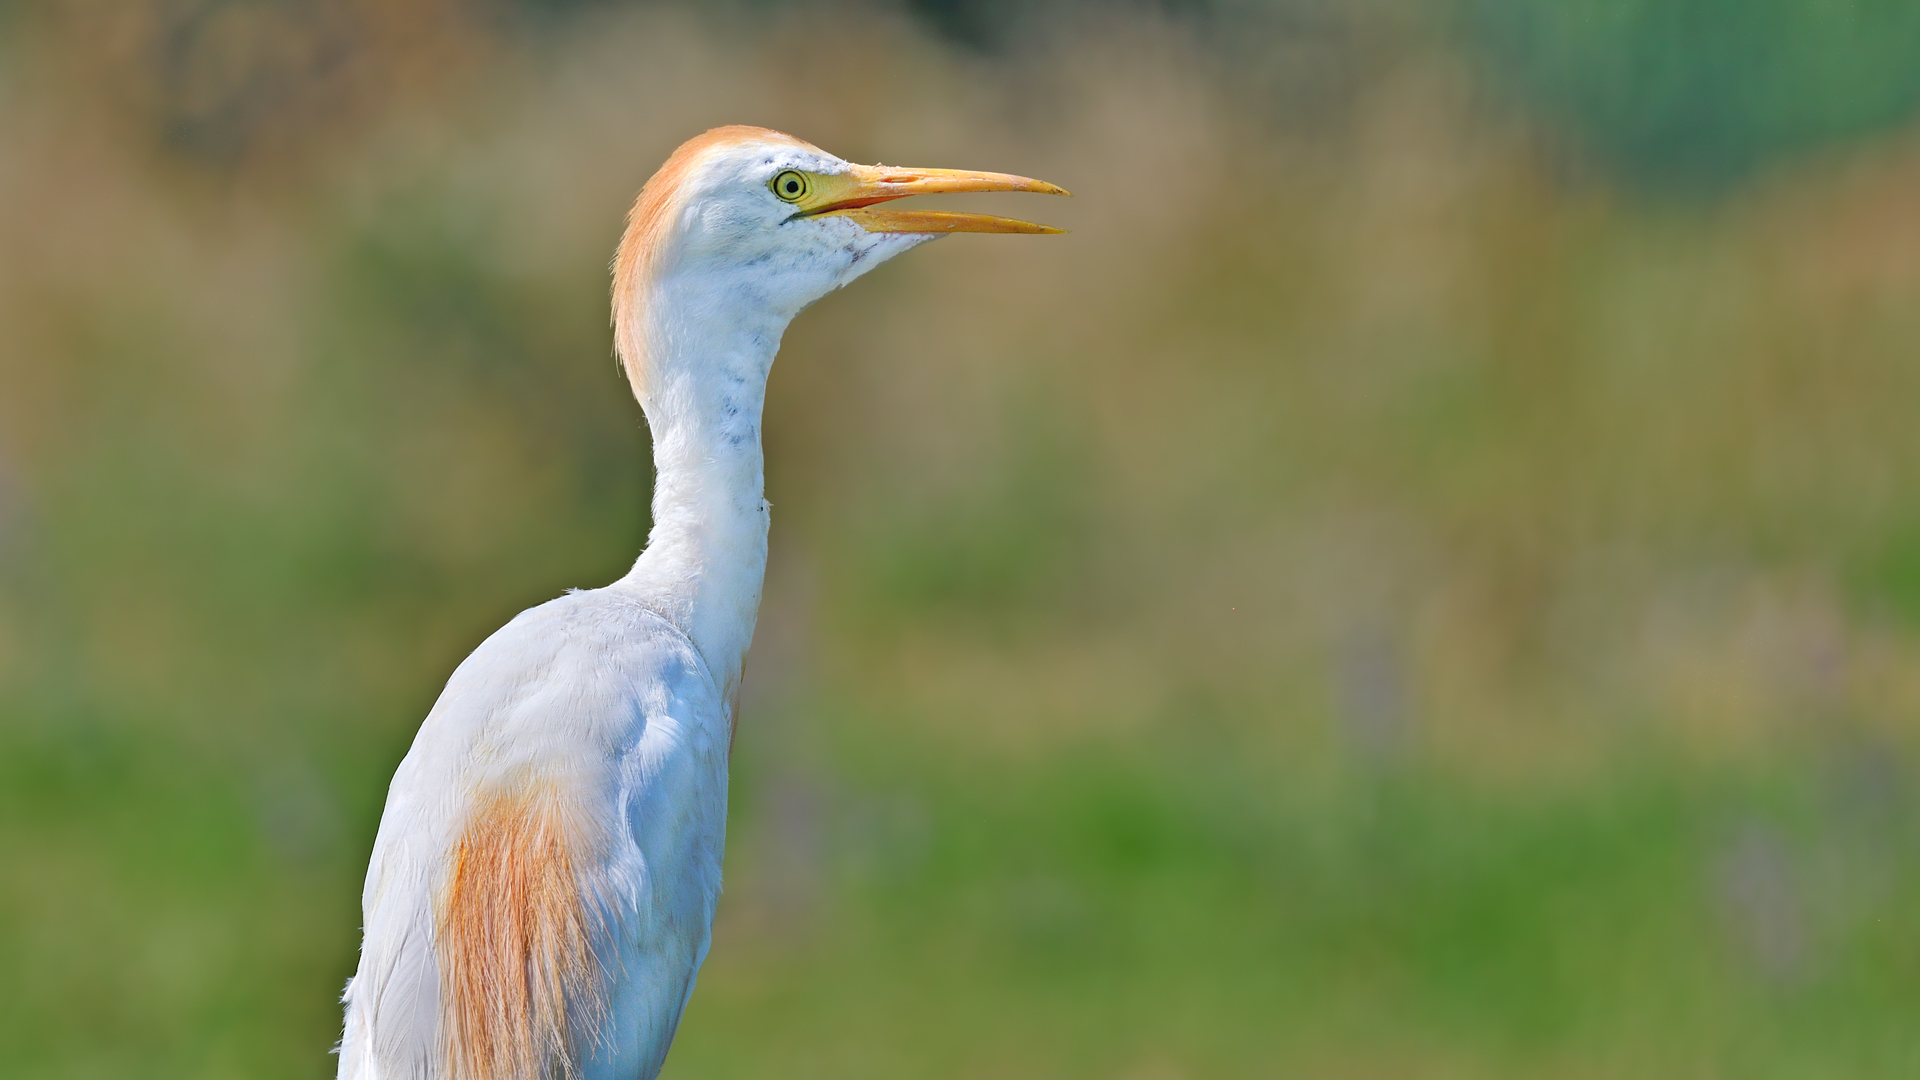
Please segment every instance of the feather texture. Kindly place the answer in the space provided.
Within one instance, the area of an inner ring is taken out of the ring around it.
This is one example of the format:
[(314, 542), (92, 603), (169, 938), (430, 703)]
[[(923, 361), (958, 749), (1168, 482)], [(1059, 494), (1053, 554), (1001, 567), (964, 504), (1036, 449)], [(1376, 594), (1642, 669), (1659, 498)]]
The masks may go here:
[(482, 644), (455, 672), (399, 768), (389, 793), (363, 899), (366, 925), (360, 968), (349, 986), (340, 1075), (347, 1080), (538, 1080), (571, 1075), (587, 1080), (635, 1080), (656, 1074), (707, 949), (720, 881), (732, 712), (692, 642), (626, 586), (572, 593), (521, 614)]
[(598, 1032), (605, 1014), (604, 983), (592, 948), (594, 909), (583, 886), (578, 831), (569, 821), (565, 801), (547, 785), (527, 785), (481, 799), (456, 845), (439, 906), (435, 938), (438, 945), (443, 1029), (448, 1039), (447, 1058), (451, 1080), (539, 1080), (556, 1074), (575, 1077), (581, 1059), (575, 1031)]

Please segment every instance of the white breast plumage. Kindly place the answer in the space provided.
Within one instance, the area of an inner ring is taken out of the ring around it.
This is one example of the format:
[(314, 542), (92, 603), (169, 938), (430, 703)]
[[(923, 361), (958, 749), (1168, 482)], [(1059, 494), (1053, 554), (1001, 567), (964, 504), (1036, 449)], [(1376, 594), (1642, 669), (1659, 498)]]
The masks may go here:
[[(455, 673), (394, 778), (363, 899), (369, 922), (361, 969), (347, 992), (351, 1025), (342, 1047), (344, 1075), (465, 1078), (650, 1075), (647, 1050), (663, 1053), (705, 950), (720, 881), (730, 720), (723, 695), (686, 636), (618, 586), (565, 597), (522, 614), (483, 644)], [(346, 1072), (363, 1057), (365, 1072)]]

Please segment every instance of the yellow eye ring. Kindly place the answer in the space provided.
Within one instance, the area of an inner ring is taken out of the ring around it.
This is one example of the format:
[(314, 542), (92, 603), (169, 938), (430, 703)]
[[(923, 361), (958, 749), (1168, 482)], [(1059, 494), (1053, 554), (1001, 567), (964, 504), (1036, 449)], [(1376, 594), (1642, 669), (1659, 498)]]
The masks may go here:
[(794, 170), (786, 170), (775, 176), (770, 183), (770, 187), (776, 196), (785, 202), (794, 203), (806, 197), (811, 189), (810, 181), (804, 174)]

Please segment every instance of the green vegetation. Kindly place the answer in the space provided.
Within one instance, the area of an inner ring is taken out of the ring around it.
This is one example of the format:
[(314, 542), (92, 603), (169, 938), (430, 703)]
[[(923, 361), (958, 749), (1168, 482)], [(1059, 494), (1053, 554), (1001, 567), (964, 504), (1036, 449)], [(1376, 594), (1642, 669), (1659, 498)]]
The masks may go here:
[(1909, 118), (1920, 101), (1920, 9), (1902, 0), (1570, 0), (1470, 0), (1470, 26), (1508, 80), (1534, 107), (1557, 113), (1579, 139), (1641, 179), (1719, 187), (1796, 150), (1877, 130)]
[(1025, 53), (982, 54), (929, 41), (908, 17), (763, 5), (710, 23), (667, 8), (560, 5), (531, 32), (475, 20), (424, 38), (403, 4), (367, 7), (351, 64), (306, 46), (265, 53), (312, 77), (251, 113), (215, 107), (267, 41), (339, 28), (302, 6), (208, 7), (214, 42), (164, 38), (202, 82), (168, 82), (117, 51), (179, 13), (116, 36), (17, 11), (0, 96), (0, 694), (0, 1077), (324, 1077), (357, 939), (357, 892), (388, 776), (452, 665), (516, 609), (620, 574), (645, 534), (645, 432), (609, 357), (604, 267), (632, 189), (681, 137), (713, 122), (769, 122), (854, 158), (1016, 169), (1077, 191), (1034, 212), (1074, 233), (1022, 246), (954, 239), (903, 259), (802, 317), (785, 341), (766, 418), (775, 548), (738, 742), (728, 885), (714, 950), (667, 1072), (670, 1077), (1908, 1077), (1920, 1068), (1920, 422), (1920, 151), (1879, 112), (1848, 114), (1856, 143), (1678, 206), (1544, 176), (1540, 146), (1569, 136), (1563, 111), (1490, 121), (1475, 52), (1362, 21), (1294, 59), (1348, 72), (1356, 89), (1321, 125), (1273, 126), (1203, 39), (1138, 14)]

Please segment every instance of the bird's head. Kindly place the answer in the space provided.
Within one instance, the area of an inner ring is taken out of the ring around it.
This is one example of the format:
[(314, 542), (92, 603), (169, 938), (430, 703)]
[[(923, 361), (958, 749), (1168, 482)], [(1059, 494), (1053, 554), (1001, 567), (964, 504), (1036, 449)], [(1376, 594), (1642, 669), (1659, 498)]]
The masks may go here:
[(711, 315), (738, 323), (764, 320), (778, 329), (807, 305), (901, 252), (950, 232), (1057, 233), (1063, 230), (990, 215), (895, 208), (888, 203), (916, 194), (1011, 191), (1066, 195), (1066, 190), (1041, 181), (999, 173), (855, 165), (782, 132), (735, 125), (714, 129), (681, 145), (645, 185), (633, 207), (614, 267), (614, 313), (616, 344), (636, 391), (645, 400), (651, 357), (660, 338), (685, 332), (689, 328), (659, 325), (666, 306), (686, 320)]

